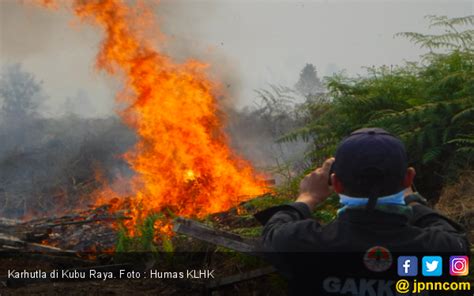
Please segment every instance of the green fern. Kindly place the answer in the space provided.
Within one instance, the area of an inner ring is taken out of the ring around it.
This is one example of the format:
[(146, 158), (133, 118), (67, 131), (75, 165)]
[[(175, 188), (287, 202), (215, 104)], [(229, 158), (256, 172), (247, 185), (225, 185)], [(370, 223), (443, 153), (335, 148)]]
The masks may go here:
[(394, 36), (400, 36), (408, 39), (416, 44), (420, 45), (423, 48), (428, 48), (431, 52), (435, 49), (444, 49), (472, 51), (472, 47), (474, 40), (474, 30), (470, 29), (463, 31), (459, 31), (456, 27), (473, 25), (474, 21), (474, 15), (464, 16), (466, 17), (450, 18), (443, 16), (435, 16), (431, 15), (426, 18), (430, 21), (430, 28), (435, 27), (442, 27), (447, 33), (435, 35), (424, 34), (413, 32), (404, 32), (398, 33)]
[[(278, 141), (292, 141), (300, 139), (312, 142), (312, 148), (305, 157), (314, 163), (320, 163), (324, 158), (333, 154), (337, 144), (341, 139), (353, 130), (364, 127), (378, 126), (398, 135), (404, 142), (410, 155), (410, 163), (417, 168), (417, 181), (434, 196), (441, 185), (440, 176), (446, 180), (456, 177), (456, 172), (467, 166), (472, 166), (474, 127), (474, 30), (465, 26), (472, 26), (474, 22), (474, 15), (460, 18), (448, 18), (444, 16), (427, 16), (431, 27), (439, 27), (445, 29), (443, 34), (425, 34), (406, 32), (398, 34), (431, 51), (422, 57), (420, 62), (410, 62), (400, 66), (369, 67), (365, 76), (351, 77), (336, 75), (327, 79), (328, 93), (323, 101), (305, 105), (306, 123), (283, 136)], [(311, 113), (312, 109), (318, 113)]]

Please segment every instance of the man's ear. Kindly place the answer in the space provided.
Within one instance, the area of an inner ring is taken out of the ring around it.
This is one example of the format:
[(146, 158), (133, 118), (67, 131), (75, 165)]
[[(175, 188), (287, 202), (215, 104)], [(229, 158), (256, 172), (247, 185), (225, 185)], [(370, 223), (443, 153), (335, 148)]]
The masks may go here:
[(416, 176), (416, 172), (414, 168), (412, 167), (408, 167), (404, 178), (403, 183), (404, 188), (409, 188), (412, 186), (415, 176)]
[(331, 176), (331, 180), (334, 191), (339, 194), (339, 193), (343, 193), (343, 189), (344, 190), (342, 182), (338, 179), (335, 173), (334, 172)]

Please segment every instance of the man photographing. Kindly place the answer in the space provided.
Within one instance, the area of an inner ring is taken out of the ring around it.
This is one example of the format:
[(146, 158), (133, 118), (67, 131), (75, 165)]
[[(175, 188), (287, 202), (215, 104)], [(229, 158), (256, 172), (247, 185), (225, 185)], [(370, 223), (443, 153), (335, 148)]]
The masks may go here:
[[(294, 203), (271, 208), (255, 215), (265, 226), (263, 230), (263, 247), (272, 254), (269, 259), (289, 278), (290, 288), (302, 295), (302, 287), (294, 283), (304, 275), (313, 279), (313, 284), (318, 279), (310, 274), (321, 274), (320, 270), (332, 264), (330, 259), (326, 262), (319, 261), (314, 264), (308, 264), (310, 256), (294, 255), (303, 252), (311, 252), (332, 255), (346, 252), (365, 253), (378, 246), (389, 253), (403, 253), (407, 255), (440, 253), (461, 254), (468, 253), (468, 243), (462, 227), (428, 207), (425, 199), (411, 190), (415, 174), (414, 168), (408, 166), (407, 154), (403, 144), (400, 140), (383, 129), (375, 128), (367, 128), (355, 131), (342, 141), (336, 151), (335, 158), (327, 159), (322, 166), (306, 176), (301, 182), (299, 195)], [(335, 220), (323, 226), (310, 216), (316, 206), (326, 200), (334, 190), (339, 195), (341, 206)], [(348, 268), (354, 262), (346, 262), (340, 269)]]

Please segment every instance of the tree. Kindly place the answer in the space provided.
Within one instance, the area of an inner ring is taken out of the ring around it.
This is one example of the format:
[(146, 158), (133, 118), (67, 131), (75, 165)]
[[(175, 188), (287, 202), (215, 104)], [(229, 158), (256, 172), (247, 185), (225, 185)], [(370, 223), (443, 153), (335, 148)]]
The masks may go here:
[(3, 120), (21, 120), (36, 115), (37, 109), (44, 100), (45, 98), (41, 92), (41, 82), (36, 81), (35, 77), (30, 73), (23, 71), (20, 64), (14, 64), (5, 68), (2, 73), (0, 79), (0, 89), (1, 107), (0, 109)]
[(310, 96), (315, 95), (324, 91), (323, 85), (317, 75), (316, 67), (311, 64), (306, 64), (302, 70), (300, 74), (299, 81), (295, 85), (295, 89), (302, 95), (306, 97)]

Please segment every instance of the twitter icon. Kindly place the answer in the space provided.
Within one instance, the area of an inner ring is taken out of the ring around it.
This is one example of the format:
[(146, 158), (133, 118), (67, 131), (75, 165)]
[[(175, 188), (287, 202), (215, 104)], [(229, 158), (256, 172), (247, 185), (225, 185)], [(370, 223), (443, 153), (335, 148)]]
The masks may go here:
[(441, 276), (442, 274), (442, 258), (439, 256), (424, 256), (422, 259), (422, 274), (425, 276)]

